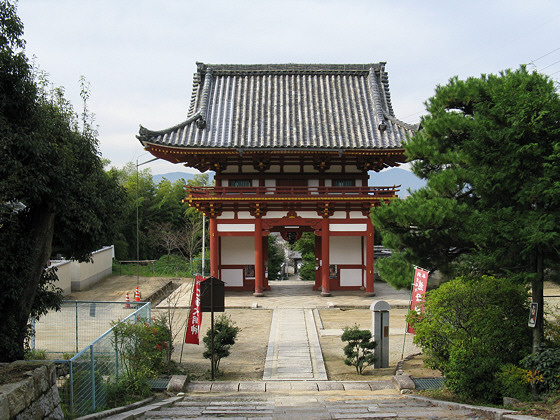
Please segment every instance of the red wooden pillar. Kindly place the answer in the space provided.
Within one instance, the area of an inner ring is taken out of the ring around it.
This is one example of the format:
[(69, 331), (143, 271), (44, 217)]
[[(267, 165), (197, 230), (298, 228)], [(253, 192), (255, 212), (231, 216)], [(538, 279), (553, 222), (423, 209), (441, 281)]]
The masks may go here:
[(367, 226), (366, 240), (366, 285), (365, 292), (366, 296), (375, 296), (374, 287), (374, 227), (370, 220)]
[(321, 280), (322, 278), (321, 286), (322, 290), (320, 295), (326, 297), (331, 296), (330, 290), (329, 253), (329, 218), (324, 216), (322, 223), (322, 227), (321, 254), (322, 263), (321, 272)]
[(219, 249), (218, 242), (217, 225), (217, 221), (216, 217), (209, 217), (209, 225), (210, 247), (210, 275), (216, 278), (219, 278)]
[(255, 232), (254, 236), (255, 242), (255, 289), (253, 295), (257, 297), (264, 296), (263, 290), (264, 280), (264, 259), (263, 250), (262, 227), (262, 218), (257, 216), (255, 219)]

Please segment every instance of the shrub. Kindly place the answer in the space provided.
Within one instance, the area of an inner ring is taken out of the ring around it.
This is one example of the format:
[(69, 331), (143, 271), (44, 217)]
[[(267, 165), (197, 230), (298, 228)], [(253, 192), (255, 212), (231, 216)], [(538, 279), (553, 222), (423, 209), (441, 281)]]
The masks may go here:
[(501, 371), (496, 374), (496, 380), (502, 390), (502, 395), (524, 401), (531, 399), (531, 385), (528, 379), (528, 371), (513, 364), (507, 364), (502, 367)]
[(113, 324), (113, 330), (114, 334), (112, 340), (113, 346), (118, 353), (121, 364), (125, 374), (119, 379), (126, 382), (128, 387), (135, 390), (140, 390), (144, 388), (145, 379), (156, 377), (160, 374), (167, 371), (167, 349), (170, 338), (169, 330), (163, 324), (155, 319), (152, 326), (145, 319), (141, 319), (136, 322), (118, 322)]
[(527, 326), (528, 302), (526, 289), (521, 285), (514, 284), (506, 279), (483, 276), (479, 278), (457, 278), (426, 294), (425, 301), (425, 312), (420, 315), (413, 312), (406, 318), (416, 329), (414, 342), (422, 347), (427, 365), (442, 372), (446, 378), (446, 386), (464, 398), (489, 402), (497, 402), (501, 396), (501, 390), (494, 375), (501, 370), (503, 365), (510, 363), (516, 364), (531, 351), (531, 331)]
[(375, 359), (373, 351), (377, 344), (372, 339), (371, 331), (367, 330), (360, 330), (358, 326), (354, 325), (353, 327), (345, 327), (341, 336), (341, 340), (348, 343), (343, 349), (346, 357), (344, 363), (349, 366), (354, 366), (357, 373), (361, 375), (363, 374), (363, 370), (374, 363)]
[(47, 358), (47, 351), (43, 349), (30, 349), (26, 351), (24, 356), (26, 361), (27, 360), (46, 360)]
[[(229, 316), (221, 315), (214, 321), (214, 371), (218, 372), (221, 359), (229, 356), (231, 347), (234, 345), (237, 335), (240, 330), (230, 318)], [(212, 341), (211, 334), (211, 329), (208, 329), (206, 335), (203, 339), (206, 349), (202, 356), (208, 359), (212, 359), (211, 348)]]
[(529, 380), (534, 386), (534, 388), (537, 393), (546, 393), (560, 389), (560, 348), (542, 348), (536, 353), (528, 355), (522, 360), (521, 365), (530, 372)]

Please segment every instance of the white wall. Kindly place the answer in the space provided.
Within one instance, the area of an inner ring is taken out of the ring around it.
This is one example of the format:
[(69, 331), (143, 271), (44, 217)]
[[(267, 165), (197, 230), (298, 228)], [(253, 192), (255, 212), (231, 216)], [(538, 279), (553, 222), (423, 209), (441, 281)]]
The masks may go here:
[(362, 264), (362, 257), (361, 236), (331, 236), (329, 244), (329, 264)]
[(55, 285), (63, 290), (63, 294), (67, 295), (71, 293), (72, 271), (72, 262), (65, 260), (51, 260), (49, 267), (56, 267), (57, 271), (56, 272), (58, 279), (58, 281)]
[(73, 291), (78, 291), (83, 290), (102, 279), (108, 276), (112, 273), (112, 263), (114, 256), (114, 246), (112, 245), (91, 253), (92, 262), (82, 262), (62, 260), (51, 260), (49, 267), (53, 266), (57, 268), (57, 275), (59, 279), (57, 286), (63, 289), (65, 295), (69, 294)]
[(221, 265), (249, 265), (254, 264), (255, 256), (255, 246), (254, 248), (255, 241), (254, 236), (232, 237), (221, 237)]

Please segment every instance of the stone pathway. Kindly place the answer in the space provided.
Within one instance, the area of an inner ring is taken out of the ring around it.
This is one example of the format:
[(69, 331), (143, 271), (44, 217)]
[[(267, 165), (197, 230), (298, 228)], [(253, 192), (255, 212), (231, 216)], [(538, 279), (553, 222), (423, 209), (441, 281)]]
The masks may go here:
[(241, 419), (255, 418), (266, 419), (361, 419), (365, 418), (420, 419), (482, 419), (482, 416), (469, 409), (454, 407), (455, 408), (436, 406), (427, 400), (409, 399), (401, 396), (371, 395), (364, 396), (354, 395), (339, 395), (321, 396), (310, 394), (298, 395), (240, 396), (223, 395), (217, 396), (191, 396), (187, 399), (175, 402), (169, 407), (158, 407), (154, 410), (143, 413), (143, 419), (185, 418), (214, 419), (223, 417)]
[(323, 381), (327, 380), (326, 370), (323, 359), (312, 309), (290, 309), (281, 308), (273, 310), (273, 314), (266, 359), (264, 371), (263, 380), (294, 381)]

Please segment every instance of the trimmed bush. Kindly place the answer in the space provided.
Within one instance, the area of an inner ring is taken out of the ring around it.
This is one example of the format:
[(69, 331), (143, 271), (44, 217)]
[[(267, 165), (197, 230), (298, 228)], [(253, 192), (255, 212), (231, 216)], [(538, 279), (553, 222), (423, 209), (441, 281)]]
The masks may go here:
[(367, 330), (360, 330), (358, 326), (354, 325), (353, 327), (345, 327), (341, 336), (341, 340), (348, 343), (343, 349), (346, 357), (344, 361), (346, 365), (355, 367), (357, 373), (361, 375), (363, 374), (363, 370), (374, 363), (375, 359), (373, 352), (377, 344), (372, 339), (371, 331)]
[(516, 364), (531, 351), (531, 330), (527, 327), (528, 301), (527, 292), (524, 286), (515, 284), (505, 279), (484, 276), (477, 278), (457, 278), (426, 294), (424, 314), (419, 315), (412, 311), (407, 320), (417, 329), (414, 342), (423, 349), (427, 365), (442, 372), (446, 378), (446, 386), (465, 399), (486, 402), (498, 402), (502, 396), (502, 390), (497, 381), (496, 375), (506, 363)]

